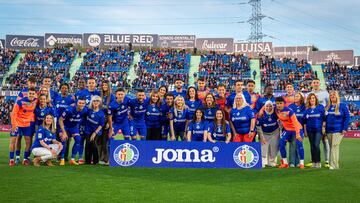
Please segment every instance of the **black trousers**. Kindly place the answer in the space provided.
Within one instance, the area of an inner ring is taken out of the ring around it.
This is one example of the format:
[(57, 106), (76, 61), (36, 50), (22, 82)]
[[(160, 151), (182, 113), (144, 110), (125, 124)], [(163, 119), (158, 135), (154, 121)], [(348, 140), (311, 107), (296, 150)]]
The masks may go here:
[(86, 141), (85, 152), (85, 163), (87, 164), (91, 164), (92, 161), (94, 163), (92, 164), (97, 164), (99, 161), (99, 156), (97, 144), (99, 142), (100, 136), (96, 136), (96, 138), (92, 141), (90, 141), (90, 139), (91, 135), (87, 135), (86, 133), (85, 137)]
[(162, 140), (161, 128), (147, 128), (147, 135), (146, 140)]
[(108, 143), (109, 139), (108, 137), (109, 131), (108, 129), (104, 129), (102, 132), (102, 134), (98, 140), (97, 144), (99, 155), (99, 160), (101, 161), (108, 162), (109, 160), (109, 147)]

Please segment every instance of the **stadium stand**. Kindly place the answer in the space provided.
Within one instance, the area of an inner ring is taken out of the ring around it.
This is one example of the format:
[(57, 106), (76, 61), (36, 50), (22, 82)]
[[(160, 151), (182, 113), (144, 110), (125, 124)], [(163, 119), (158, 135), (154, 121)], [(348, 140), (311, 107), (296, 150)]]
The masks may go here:
[(113, 89), (116, 89), (118, 87), (122, 87), (129, 88), (128, 74), (129, 68), (133, 61), (134, 57), (134, 52), (124, 49), (120, 47), (112, 47), (114, 48), (103, 49), (95, 48), (87, 50), (82, 63), (79, 69), (76, 73), (72, 79), (71, 84), (73, 88), (72, 93), (76, 90), (78, 85), (77, 81), (81, 78), (95, 77), (99, 83), (104, 79), (109, 80)]
[(185, 89), (188, 85), (189, 75), (190, 61), (191, 55), (184, 50), (168, 49), (163, 49), (159, 50), (149, 50), (140, 52), (140, 60), (138, 64), (135, 68), (136, 73), (137, 77), (132, 83), (133, 89), (140, 89), (150, 90), (156, 88), (158, 88), (162, 85), (171, 86), (169, 85), (173, 84), (176, 78), (180, 78), (184, 80), (185, 86), (184, 84)]
[(238, 79), (248, 79), (251, 77), (250, 70), (249, 60), (246, 56), (239, 54), (223, 54), (212, 52), (208, 54), (202, 54), (200, 60), (198, 76), (205, 78), (208, 82), (208, 87), (211, 88), (215, 87), (221, 83), (226, 85), (229, 89), (233, 86), (234, 82)]
[(317, 77), (317, 73), (313, 71), (310, 64), (305, 60), (300, 60), (294, 59), (294, 60), (286, 58), (281, 60), (277, 60), (266, 56), (261, 58), (261, 64), (260, 68), (261, 76), (261, 80), (262, 88), (269, 84), (273, 85), (275, 91), (284, 91), (287, 83), (292, 83), (295, 89), (301, 90), (303, 92), (307, 92), (311, 90), (310, 87), (311, 79)]
[(7, 79), (5, 87), (2, 89), (11, 90), (19, 90), (23, 88), (26, 84), (27, 79), (31, 76), (38, 78), (40, 82), (44, 76), (49, 76), (54, 78), (53, 83), (53, 87), (56, 88), (58, 87), (60, 83), (68, 80), (68, 72), (71, 64), (77, 51), (66, 48), (55, 48), (53, 49), (38, 50), (32, 51), (28, 51), (22, 59), (17, 69), (16, 73), (10, 75)]
[(6, 97), (0, 97), (0, 125), (6, 125), (10, 124), (10, 114), (13, 108), (15, 102), (12, 98), (6, 99)]
[(326, 85), (328, 90), (337, 90), (342, 94), (346, 94), (360, 92), (360, 73), (359, 66), (350, 67), (344, 66), (342, 66), (336, 63), (329, 63), (322, 65), (323, 70), (326, 81)]
[(3, 79), (6, 72), (9, 71), (10, 66), (11, 64), (14, 60), (15, 59), (18, 52), (14, 50), (6, 49), (0, 49), (0, 84), (2, 84)]

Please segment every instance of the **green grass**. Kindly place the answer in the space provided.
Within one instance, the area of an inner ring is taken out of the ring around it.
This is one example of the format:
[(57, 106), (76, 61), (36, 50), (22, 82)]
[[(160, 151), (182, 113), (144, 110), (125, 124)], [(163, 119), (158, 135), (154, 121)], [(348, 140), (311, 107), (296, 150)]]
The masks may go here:
[[(50, 202), (108, 202), (112, 201), (121, 202), (235, 202), (260, 201), (273, 202), (277, 201), (284, 202), (355, 202), (360, 201), (358, 193), (360, 189), (360, 162), (359, 149), (360, 139), (344, 139), (341, 145), (341, 170), (333, 171), (325, 169), (280, 169), (270, 168), (262, 170), (214, 169), (164, 169), (142, 168), (113, 168), (101, 166), (92, 166), (38, 167), (28, 166), (30, 167), (17, 166), (12, 168), (8, 166), (8, 134), (0, 132), (0, 202)], [(307, 159), (309, 157), (307, 141), (305, 145)]]

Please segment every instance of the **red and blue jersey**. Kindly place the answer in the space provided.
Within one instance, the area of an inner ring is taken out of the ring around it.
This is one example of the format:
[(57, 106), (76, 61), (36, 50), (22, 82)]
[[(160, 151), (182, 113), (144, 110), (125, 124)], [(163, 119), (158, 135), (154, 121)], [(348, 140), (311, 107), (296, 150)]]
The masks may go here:
[(306, 124), (306, 129), (307, 131), (316, 132), (321, 132), (323, 124), (323, 123), (325, 120), (325, 110), (323, 106), (322, 105), (318, 105), (314, 108), (310, 108), (306, 109), (304, 117), (304, 124)]
[(236, 133), (241, 134), (248, 134), (251, 130), (255, 130), (254, 129), (250, 129), (251, 124), (251, 120), (255, 118), (254, 114), (250, 106), (245, 106), (244, 108), (240, 109), (233, 108), (230, 112), (230, 121), (232, 122), (235, 129)]
[(341, 103), (340, 102), (339, 110), (339, 114), (336, 114), (335, 111), (335, 105), (330, 105), (329, 109), (325, 112), (326, 124), (326, 132), (329, 133), (340, 133), (343, 131), (347, 131), (348, 129), (350, 117), (350, 114), (348, 108), (345, 104)]

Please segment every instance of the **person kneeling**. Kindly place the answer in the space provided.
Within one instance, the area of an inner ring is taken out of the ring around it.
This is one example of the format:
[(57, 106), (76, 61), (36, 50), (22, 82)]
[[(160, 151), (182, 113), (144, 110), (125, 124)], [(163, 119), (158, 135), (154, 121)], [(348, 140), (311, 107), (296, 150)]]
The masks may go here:
[(42, 125), (41, 126), (40, 125), (36, 134), (36, 138), (33, 144), (32, 148), (32, 152), (34, 156), (33, 162), (34, 166), (40, 166), (41, 161), (45, 163), (49, 166), (53, 166), (51, 160), (56, 158), (62, 149), (63, 145), (62, 147), (62, 143), (56, 140), (55, 131), (55, 124), (53, 115), (49, 114), (45, 116), (45, 118)]

